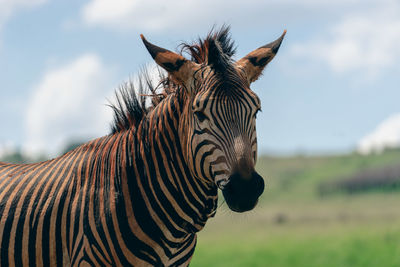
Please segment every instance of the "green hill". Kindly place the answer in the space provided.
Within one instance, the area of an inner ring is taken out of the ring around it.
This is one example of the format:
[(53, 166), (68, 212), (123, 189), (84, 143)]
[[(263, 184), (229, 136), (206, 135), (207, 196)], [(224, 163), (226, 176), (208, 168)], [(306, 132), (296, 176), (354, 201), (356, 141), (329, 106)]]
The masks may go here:
[(319, 188), (321, 184), (345, 179), (367, 170), (371, 170), (382, 169), (386, 167), (400, 165), (400, 149), (388, 150), (381, 154), (363, 155), (352, 153), (354, 154), (331, 156), (301, 156), (282, 158), (264, 156), (260, 157), (257, 163), (257, 169), (267, 181), (269, 188), (264, 196), (264, 200), (278, 200), (290, 199), (295, 200), (314, 199), (320, 197)]
[(330, 194), (321, 194), (321, 185), (332, 184), (345, 180), (362, 178), (359, 174), (372, 172), (379, 174), (376, 179), (381, 179), (380, 175), (384, 175), (386, 168), (400, 165), (400, 150), (388, 150), (381, 154), (364, 156), (356, 154), (333, 156), (301, 156), (282, 158), (263, 156), (259, 157), (257, 169), (266, 179), (267, 188), (256, 210), (243, 214), (236, 214), (228, 210), (227, 205), (221, 204), (216, 217), (208, 222), (204, 230), (199, 234), (198, 245), (191, 266), (342, 266), (400, 266), (400, 190), (388, 190), (382, 189), (359, 191), (355, 193), (340, 191)]

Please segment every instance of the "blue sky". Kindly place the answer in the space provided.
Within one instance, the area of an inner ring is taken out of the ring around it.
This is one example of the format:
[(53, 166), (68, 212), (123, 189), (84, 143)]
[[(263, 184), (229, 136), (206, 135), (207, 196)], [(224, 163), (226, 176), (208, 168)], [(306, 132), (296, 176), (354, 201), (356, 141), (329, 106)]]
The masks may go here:
[(341, 152), (357, 149), (366, 152), (400, 144), (399, 72), (400, 68), (400, 2), (390, 0), (375, 1), (359, 0), (318, 1), (314, 0), (234, 1), (190, 0), (186, 1), (122, 0), (57, 1), (47, 0), (1, 0), (0, 5), (0, 123), (0, 152), (17, 147), (29, 153), (48, 153), (55, 155), (69, 141), (88, 139), (108, 134), (112, 111), (105, 105), (119, 84), (133, 77), (145, 66), (151, 64), (151, 60), (139, 38), (141, 32), (152, 42), (172, 50), (182, 41), (190, 41), (207, 34), (213, 25), (230, 24), (233, 38), (238, 46), (236, 60), (254, 49), (277, 38), (285, 28), (288, 32), (277, 56), (269, 65), (262, 76), (252, 87), (261, 99), (263, 112), (258, 116), (258, 138), (260, 153)]

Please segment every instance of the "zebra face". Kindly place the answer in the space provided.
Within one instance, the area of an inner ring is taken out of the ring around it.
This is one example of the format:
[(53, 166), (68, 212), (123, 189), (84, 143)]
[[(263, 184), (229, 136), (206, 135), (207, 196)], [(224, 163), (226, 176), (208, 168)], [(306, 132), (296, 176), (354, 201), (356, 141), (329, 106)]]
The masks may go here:
[(185, 102), (180, 121), (179, 130), (183, 153), (186, 158), (186, 162), (193, 176), (206, 184), (217, 186), (222, 190), (224, 198), (230, 209), (236, 212), (244, 212), (254, 208), (264, 190), (264, 180), (255, 170), (257, 151), (256, 126), (256, 115), (261, 107), (260, 101), (256, 94), (250, 90), (250, 84), (260, 76), (263, 69), (275, 56), (286, 32), (281, 37), (275, 41), (253, 51), (241, 59), (235, 62), (230, 58), (233, 53), (232, 48), (226, 37), (218, 39), (217, 37), (207, 39), (202, 47), (188, 47), (192, 54), (192, 60), (187, 59), (180, 55), (156, 46), (148, 42), (142, 37), (144, 43), (152, 56), (159, 65), (168, 71), (169, 75), (185, 89)]
[(193, 159), (192, 167), (194, 175), (209, 182), (215, 183), (222, 191), (227, 204), (231, 210), (238, 212), (248, 211), (255, 207), (259, 197), (264, 192), (264, 180), (255, 170), (257, 154), (256, 115), (261, 108), (260, 100), (254, 92), (250, 90), (246, 75), (237, 65), (233, 64), (221, 74), (211, 67), (206, 67), (201, 75), (202, 79), (196, 79), (199, 83), (198, 92), (190, 105), (192, 112), (188, 112), (190, 119), (187, 127), (189, 158)]

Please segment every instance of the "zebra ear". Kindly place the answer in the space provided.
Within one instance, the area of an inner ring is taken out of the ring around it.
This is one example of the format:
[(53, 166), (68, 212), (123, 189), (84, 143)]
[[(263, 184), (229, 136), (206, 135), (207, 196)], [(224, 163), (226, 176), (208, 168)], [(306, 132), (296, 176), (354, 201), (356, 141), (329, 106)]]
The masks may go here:
[(157, 46), (147, 41), (142, 34), (140, 36), (144, 44), (152, 57), (156, 62), (160, 66), (166, 70), (177, 82), (183, 84), (186, 88), (190, 88), (191, 82), (193, 79), (194, 72), (200, 68), (200, 66), (194, 62), (191, 61), (178, 54), (163, 48)]
[(249, 83), (251, 83), (257, 80), (261, 74), (264, 68), (274, 57), (277, 53), (280, 47), (282, 41), (286, 33), (285, 29), (283, 33), (278, 39), (255, 50), (236, 62), (236, 65), (244, 70), (247, 76)]

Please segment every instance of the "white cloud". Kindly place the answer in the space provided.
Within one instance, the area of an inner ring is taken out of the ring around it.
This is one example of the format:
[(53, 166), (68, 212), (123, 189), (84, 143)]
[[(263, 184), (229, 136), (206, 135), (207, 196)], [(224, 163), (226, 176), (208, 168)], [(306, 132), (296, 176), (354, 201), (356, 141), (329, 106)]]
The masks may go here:
[(177, 22), (190, 17), (189, 14), (180, 13), (181, 10), (185, 10), (190, 11), (196, 8), (202, 1), (168, 1), (146, 0), (92, 0), (82, 9), (82, 18), (85, 23), (92, 26), (97, 25), (120, 29), (126, 29), (137, 28), (155, 30), (177, 24)]
[(113, 74), (112, 70), (104, 65), (98, 56), (91, 54), (86, 54), (63, 66), (48, 71), (43, 77), (40, 82), (35, 88), (26, 112), (25, 130), (26, 138), (23, 149), (29, 154), (48, 153), (54, 155), (62, 149), (69, 140), (80, 138), (91, 138), (107, 134), (112, 116), (111, 109), (106, 106), (106, 97), (110, 96), (115, 85), (111, 82)]
[[(242, 13), (249, 7), (250, 3), (245, 3), (241, 1), (235, 1), (191, 0), (182, 1), (178, 0), (163, 1), (153, 0), (91, 0), (88, 4), (83, 7), (81, 11), (81, 17), (83, 22), (89, 26), (99, 26), (116, 30), (128, 30), (135, 29), (155, 31), (178, 28), (192, 29), (200, 24), (212, 25), (220, 20), (227, 20), (239, 16), (247, 15)], [(249, 2), (254, 2), (257, 4), (265, 5), (263, 1), (255, 0)]]
[(357, 149), (360, 153), (365, 154), (374, 153), (372, 152), (378, 153), (382, 152), (386, 148), (392, 148), (400, 146), (400, 114), (396, 114), (391, 116), (385, 120), (380, 124), (369, 134), (361, 139), (359, 142)]
[(367, 76), (375, 76), (380, 74), (387, 68), (397, 66), (400, 59), (400, 51), (397, 46), (400, 42), (400, 18), (398, 15), (400, 11), (400, 4), (395, 1), (383, 1), (385, 2), (375, 4), (369, 9), (362, 12), (353, 11), (349, 13), (338, 23), (328, 30), (328, 34), (302, 44), (296, 44), (292, 46), (291, 51), (294, 56), (321, 61), (328, 65), (332, 70), (338, 73), (343, 73), (356, 71), (360, 71)]
[[(345, 6), (349, 7), (361, 2), (365, 3), (368, 0), (341, 0), (337, 1), (321, 0), (274, 0), (270, 1), (256, 0), (240, 1), (190, 0), (171, 0), (167, 1), (151, 0), (92, 0), (81, 9), (81, 19), (86, 25), (93, 26), (99, 26), (119, 30), (135, 29), (156, 31), (164, 29), (193, 29), (197, 26), (202, 24), (208, 27), (214, 23), (240, 21), (241, 24), (256, 26), (260, 19), (274, 21), (278, 19), (284, 19), (286, 22), (291, 19), (286, 14), (294, 8), (300, 8), (308, 10), (321, 9), (329, 9), (330, 13), (335, 8), (339, 8)], [(296, 16), (304, 16), (304, 12), (297, 12)], [(277, 12), (283, 12), (280, 16)]]
[(45, 3), (48, 0), (0, 0), (0, 30), (4, 24), (16, 11), (17, 10), (23, 8), (27, 8), (37, 6)]

